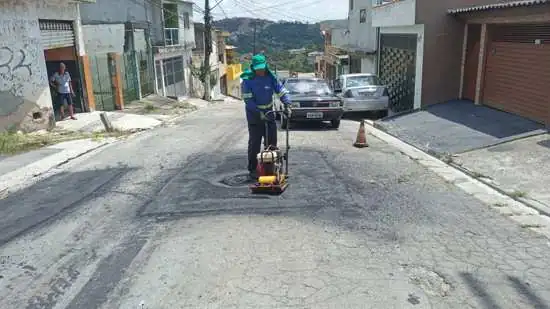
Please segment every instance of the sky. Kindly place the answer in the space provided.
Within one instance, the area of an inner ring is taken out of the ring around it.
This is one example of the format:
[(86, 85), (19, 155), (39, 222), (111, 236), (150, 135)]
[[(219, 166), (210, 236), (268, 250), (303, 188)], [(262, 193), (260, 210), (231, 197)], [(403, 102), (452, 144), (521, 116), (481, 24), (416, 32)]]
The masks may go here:
[[(304, 22), (316, 22), (321, 20), (334, 19), (342, 19), (347, 18), (347, 12), (348, 10), (347, 1), (337, 0), (221, 0), (221, 3), (215, 7), (214, 6), (219, 0), (210, 0), (210, 6), (214, 7), (212, 12), (214, 19), (218, 20), (228, 17), (254, 17), (275, 20), (298, 20)], [(194, 1), (200, 8), (204, 8), (204, 0), (196, 0)]]

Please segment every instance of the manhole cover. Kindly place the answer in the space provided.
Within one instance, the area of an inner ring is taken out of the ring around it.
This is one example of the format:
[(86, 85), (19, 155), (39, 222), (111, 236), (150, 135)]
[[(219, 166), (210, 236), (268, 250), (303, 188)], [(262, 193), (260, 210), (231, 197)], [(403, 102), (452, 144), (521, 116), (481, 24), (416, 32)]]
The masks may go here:
[(250, 184), (252, 183), (252, 182), (249, 177), (248, 173), (244, 173), (242, 172), (237, 174), (227, 175), (219, 179), (218, 183), (225, 186), (232, 187), (246, 187)]

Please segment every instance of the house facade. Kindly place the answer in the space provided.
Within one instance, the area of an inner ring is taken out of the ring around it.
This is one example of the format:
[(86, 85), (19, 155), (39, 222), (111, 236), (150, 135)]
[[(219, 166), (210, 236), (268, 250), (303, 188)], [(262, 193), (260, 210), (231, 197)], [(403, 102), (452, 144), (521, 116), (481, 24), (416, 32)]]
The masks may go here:
[[(81, 5), (81, 18), (83, 23), (84, 41), (97, 63), (92, 63), (101, 68), (107, 53), (116, 53), (121, 55), (121, 66), (125, 100), (137, 99), (152, 93), (175, 98), (184, 97), (190, 94), (191, 73), (190, 69), (191, 59), (191, 51), (195, 44), (194, 40), (193, 19), (193, 3), (186, 1), (151, 0), (147, 1), (122, 0), (114, 2), (107, 0), (98, 0), (93, 4)], [(103, 83), (105, 70), (98, 69), (95, 73), (95, 90)], [(97, 89), (96, 104), (99, 98), (104, 99), (104, 91)], [(107, 109), (111, 104), (105, 103), (102, 109)], [(131, 95), (135, 89), (140, 89), (135, 95)]]
[[(223, 62), (224, 58), (219, 56), (220, 44), (218, 37), (222, 35), (222, 31), (213, 29), (211, 32), (211, 38), (212, 42), (211, 47), (211, 52), (209, 62), (211, 78), (211, 97), (218, 97), (221, 93), (221, 78), (225, 72), (225, 67)], [(195, 41), (195, 47), (192, 51), (193, 55), (192, 61), (194, 68), (199, 68), (204, 63), (206, 38), (205, 37), (205, 28), (203, 23), (194, 23)], [(195, 76), (193, 79), (193, 90), (196, 96), (202, 96), (204, 89), (203, 85)], [(223, 52), (224, 45), (222, 45), (221, 47)]]
[(550, 125), (550, 2), (545, 1), (529, 0), (520, 2), (497, 3), (463, 8), (452, 8), (447, 11), (452, 18), (461, 24), (462, 46), (460, 60), (459, 81), (454, 81), (458, 86), (458, 96), (493, 108), (516, 114), (546, 125)]
[(170, 2), (162, 0), (163, 4), (163, 28), (158, 26), (152, 38), (152, 42), (154, 55), (157, 93), (166, 96), (176, 98), (184, 97), (190, 95), (190, 89), (192, 57), (192, 50), (195, 46), (193, 14), (193, 2), (185, 1), (176, 1)]
[(55, 125), (55, 120), (52, 102), (52, 92), (49, 85), (49, 77), (57, 70), (60, 62), (64, 62), (73, 80), (73, 86), (76, 92), (75, 107), (77, 111), (86, 110), (86, 98), (83, 74), (83, 67), (88, 65), (85, 48), (82, 39), (82, 32), (79, 14), (79, 4), (83, 1), (45, 0), (27, 1), (0, 1), (0, 16), (1, 22), (0, 33), (0, 131), (11, 130), (29, 131), (51, 127)]
[(336, 20), (320, 24), (320, 31), (324, 38), (324, 49), (323, 56), (315, 59), (317, 62), (315, 66), (320, 69), (314, 73), (318, 76), (325, 79), (330, 82), (336, 79), (339, 75), (349, 73), (350, 55), (345, 51), (344, 47), (347, 43), (347, 20)]
[[(423, 102), (428, 102), (437, 96), (429, 91), (441, 91), (431, 86), (438, 80), (431, 75), (427, 77), (426, 71), (431, 69), (445, 71), (440, 65), (441, 55), (430, 58), (426, 58), (425, 52), (427, 37), (438, 40), (441, 45), (452, 44), (452, 40), (446, 36), (439, 36), (436, 34), (442, 32), (449, 33), (446, 26), (444, 29), (441, 19), (445, 19), (445, 12), (443, 2), (449, 2), (446, 0), (435, 3), (424, 0), (400, 0), (396, 1), (377, 1), (372, 9), (372, 26), (378, 28), (379, 40), (377, 71), (381, 81), (389, 87), (391, 108), (395, 113), (420, 108)], [(429, 8), (429, 12), (421, 12), (421, 10)], [(453, 58), (452, 53), (444, 58)], [(433, 59), (425, 64), (424, 59)], [(429, 30), (425, 35), (425, 28)]]
[(349, 73), (375, 73), (376, 69), (377, 33), (376, 28), (372, 26), (372, 14), (373, 0), (349, 0), (348, 23), (346, 34), (347, 41), (343, 48), (350, 55)]
[[(84, 44), (89, 56), (92, 75), (93, 93), (96, 110), (111, 110), (115, 108), (115, 94), (110, 91), (111, 83), (110, 84), (111, 74), (108, 67), (111, 58), (110, 54), (115, 54), (119, 64), (122, 78), (122, 91), (125, 101), (132, 101), (155, 92), (155, 81), (153, 57), (151, 44), (151, 39), (155, 23), (161, 25), (161, 2), (145, 2), (140, 4), (129, 0), (112, 1), (106, 0), (98, 0), (94, 3), (80, 5), (80, 16), (82, 23), (82, 36)], [(120, 12), (128, 12), (121, 15)]]
[(229, 45), (225, 45), (225, 54), (227, 62), (226, 69), (226, 83), (227, 95), (237, 98), (242, 98), (241, 87), (241, 80), (240, 76), (243, 72), (243, 68), (235, 52), (237, 47)]
[(547, 86), (550, 81), (550, 66), (539, 65), (550, 60), (550, 51), (547, 47), (550, 42), (550, 8), (547, 1), (530, 0), (524, 1), (504, 1), (478, 0), (474, 1), (456, 0), (432, 1), (422, 0), (381, 1), (373, 7), (372, 25), (379, 28), (380, 40), (378, 72), (382, 80), (390, 86), (390, 97), (394, 111), (405, 111), (455, 99), (465, 99), (523, 116), (542, 123), (549, 123), (550, 109), (547, 99), (550, 94)]

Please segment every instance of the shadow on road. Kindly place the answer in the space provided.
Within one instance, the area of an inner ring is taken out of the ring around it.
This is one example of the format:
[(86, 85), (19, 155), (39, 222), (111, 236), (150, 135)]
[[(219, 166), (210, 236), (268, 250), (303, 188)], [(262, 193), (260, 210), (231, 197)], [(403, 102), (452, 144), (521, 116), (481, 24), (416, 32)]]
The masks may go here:
[[(297, 122), (292, 122), (290, 130), (293, 131), (317, 131), (336, 130), (331, 127), (330, 121), (299, 121)], [(345, 114), (342, 119), (345, 120), (357, 121), (358, 122), (365, 119), (374, 120), (380, 119), (380, 114), (373, 112), (360, 112), (362, 113)], [(285, 130), (281, 126), (279, 120), (278, 123), (280, 130)]]
[(102, 189), (111, 187), (124, 175), (132, 170), (132, 168), (113, 168), (101, 170), (89, 170), (81, 172), (63, 172), (45, 179), (29, 187), (13, 193), (4, 199), (0, 200), (0, 247), (12, 239), (28, 232), (41, 225), (65, 215), (76, 206), (104, 193)]
[(379, 114), (381, 113), (374, 112), (360, 112), (356, 113), (350, 114), (349, 113), (344, 115), (343, 119), (354, 121), (360, 121), (364, 119), (374, 120), (378, 120), (382, 118), (383, 115)]
[[(460, 275), (473, 295), (474, 295), (478, 298), (484, 309), (499, 309), (506, 308), (499, 305), (498, 300), (490, 294), (487, 288), (491, 286), (484, 283), (471, 273), (463, 272)], [(530, 304), (530, 308), (541, 309), (550, 309), (549, 305), (545, 303), (545, 301), (541, 299), (529, 285), (515, 276), (506, 276), (512, 288), (516, 290), (519, 295)]]

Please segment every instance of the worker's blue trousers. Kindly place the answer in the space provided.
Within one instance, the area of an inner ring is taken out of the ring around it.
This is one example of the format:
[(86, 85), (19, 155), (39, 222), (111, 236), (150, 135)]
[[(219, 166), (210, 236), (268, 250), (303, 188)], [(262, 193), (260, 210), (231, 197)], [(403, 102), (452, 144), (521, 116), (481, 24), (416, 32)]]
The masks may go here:
[(268, 145), (277, 147), (277, 126), (275, 120), (268, 120), (266, 121), (258, 121), (248, 122), (249, 139), (248, 142), (248, 171), (252, 172), (256, 171), (257, 165), (257, 154), (261, 151), (262, 143), (262, 139), (263, 137), (264, 146), (267, 147)]

